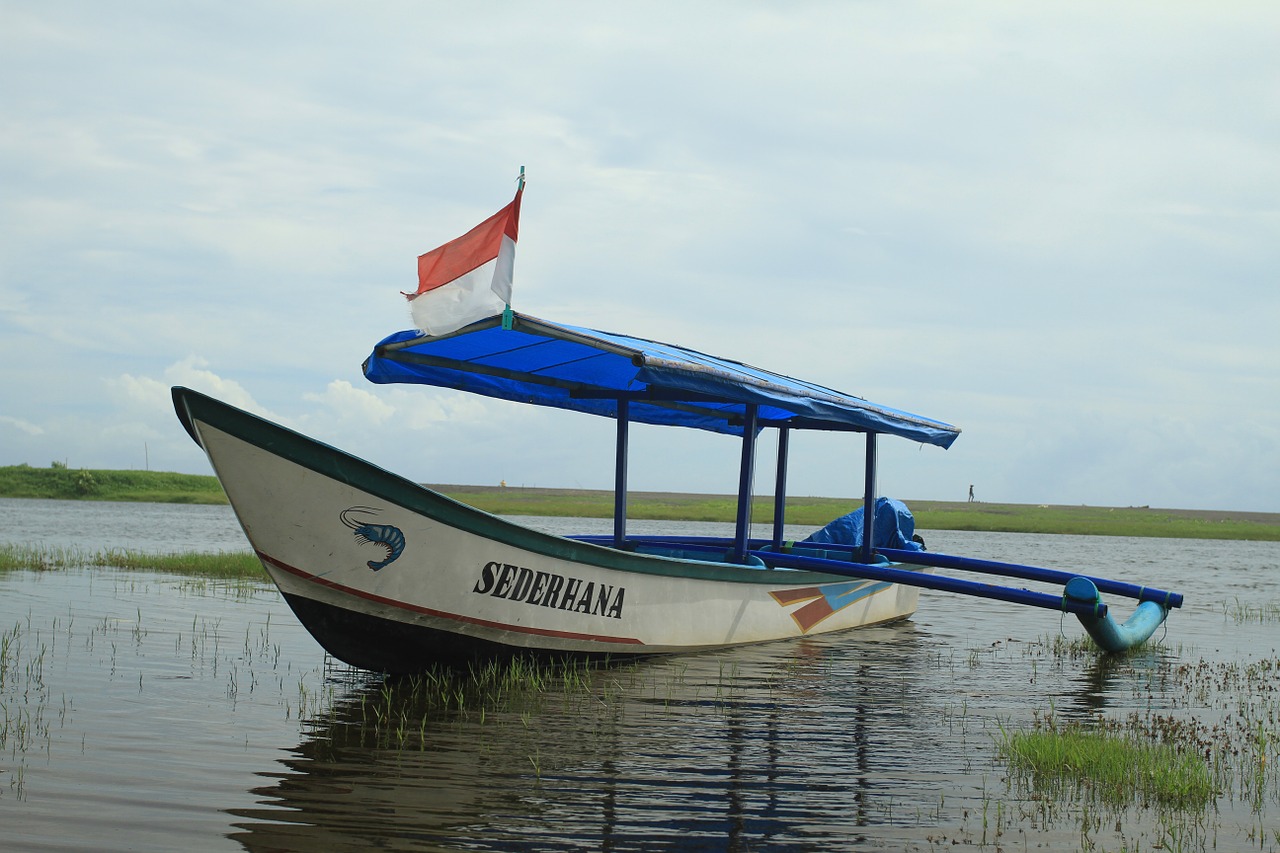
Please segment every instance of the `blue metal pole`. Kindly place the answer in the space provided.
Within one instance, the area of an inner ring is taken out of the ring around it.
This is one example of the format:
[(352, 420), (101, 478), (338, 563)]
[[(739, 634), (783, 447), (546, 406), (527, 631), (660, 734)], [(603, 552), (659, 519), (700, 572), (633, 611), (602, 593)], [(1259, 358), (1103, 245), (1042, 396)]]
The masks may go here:
[(778, 566), (861, 579), (882, 581), (979, 597), (1054, 610), (1100, 617), (1106, 615), (1107, 605), (1097, 600), (1089, 602), (1063, 596), (927, 574), (922, 572), (892, 568), (884, 564), (868, 565), (763, 551), (751, 553)]
[(617, 430), (615, 460), (614, 541), (614, 548), (621, 548), (625, 541), (627, 505), (627, 481), (629, 425), (629, 399), (623, 398), (617, 401)]
[(1077, 577), (1086, 577), (1102, 592), (1158, 603), (1167, 608), (1180, 608), (1183, 602), (1183, 595), (1154, 588), (1070, 572), (1039, 567), (990, 561), (936, 553), (879, 548), (878, 552), (892, 561), (971, 571), (1002, 576), (1064, 584)]
[(743, 426), (743, 441), (741, 457), (740, 476), (736, 517), (735, 536), (732, 555), (735, 561), (741, 562), (746, 556), (750, 520), (751, 488), (753, 477), (754, 455), (758, 416), (758, 406), (752, 403), (745, 406)]
[(777, 467), (774, 496), (773, 543), (775, 550), (781, 550), (784, 535), (785, 519), (786, 484), (789, 450), (789, 440), (790, 428), (783, 426), (778, 429)]
[(876, 433), (870, 431), (866, 433), (864, 500), (862, 562), (871, 563), (873, 559), (874, 544), (873, 539), (875, 502), (876, 496), (876, 464), (877, 458)]

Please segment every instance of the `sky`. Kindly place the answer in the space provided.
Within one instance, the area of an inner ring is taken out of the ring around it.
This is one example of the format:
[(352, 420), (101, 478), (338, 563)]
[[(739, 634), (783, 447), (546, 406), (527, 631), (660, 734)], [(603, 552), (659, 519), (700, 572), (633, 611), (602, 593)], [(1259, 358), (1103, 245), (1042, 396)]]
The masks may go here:
[[(613, 475), (613, 421), (414, 386), (372, 386), (359, 367), (379, 339), (411, 325), (403, 292), (416, 287), (416, 256), (458, 236), (510, 201), (520, 167), (527, 169), (512, 307), (537, 317), (667, 341), (773, 370), (957, 425), (964, 431), (948, 451), (891, 438), (879, 442), (879, 492), (903, 499), (979, 501), (1280, 512), (1280, 10), (1276, 3), (584, 2), (63, 2), (0, 0), (0, 465), (212, 472), (173, 414), (168, 388), (186, 384), (421, 482), (610, 489)], [(725, 436), (637, 425), (632, 434), (630, 488), (731, 494), (736, 489), (739, 442)], [(790, 495), (860, 496), (864, 450), (859, 436), (803, 434), (792, 440)], [(756, 492), (771, 491), (772, 438), (761, 440)]]

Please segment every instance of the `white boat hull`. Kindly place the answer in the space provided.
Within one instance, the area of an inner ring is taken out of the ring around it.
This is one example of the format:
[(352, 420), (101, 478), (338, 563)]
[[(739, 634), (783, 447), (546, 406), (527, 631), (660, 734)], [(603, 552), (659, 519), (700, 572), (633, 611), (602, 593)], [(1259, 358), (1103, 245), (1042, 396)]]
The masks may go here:
[(432, 665), (531, 653), (545, 656), (611, 658), (705, 650), (785, 639), (902, 620), (916, 611), (918, 587), (790, 569), (771, 569), (637, 554), (537, 532), (461, 504), (320, 443), (193, 392), (175, 388), (175, 404), (186, 427), (205, 450), (258, 557), (300, 620), (332, 655), (355, 666), (389, 672), (417, 672)]

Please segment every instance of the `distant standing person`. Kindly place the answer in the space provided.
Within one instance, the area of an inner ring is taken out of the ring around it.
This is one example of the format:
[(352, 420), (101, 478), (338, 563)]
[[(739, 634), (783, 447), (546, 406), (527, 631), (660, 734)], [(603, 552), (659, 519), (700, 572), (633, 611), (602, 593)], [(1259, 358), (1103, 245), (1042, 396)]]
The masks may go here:
[(968, 494), (968, 502), (974, 502), (975, 498), (974, 497), (974, 485), (970, 483)]

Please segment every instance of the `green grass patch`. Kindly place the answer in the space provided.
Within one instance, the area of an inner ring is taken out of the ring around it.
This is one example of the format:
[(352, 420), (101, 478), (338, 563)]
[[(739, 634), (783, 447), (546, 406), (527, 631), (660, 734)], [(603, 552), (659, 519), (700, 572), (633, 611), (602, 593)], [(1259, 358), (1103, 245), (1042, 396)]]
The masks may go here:
[(49, 468), (35, 468), (28, 465), (0, 466), (0, 497), (24, 498), (213, 504), (226, 504), (227, 499), (216, 477), (209, 475), (194, 475), (169, 472), (74, 469), (59, 464)]
[(1181, 810), (1201, 810), (1212, 804), (1216, 797), (1210, 769), (1198, 755), (1178, 751), (1170, 745), (1146, 743), (1127, 737), (1073, 726), (1002, 733), (998, 748), (1014, 774), (1036, 791), (1056, 796), (1068, 786), (1110, 807), (1121, 808), (1134, 804), (1163, 806)]
[(1034, 533), (1270, 541), (1280, 541), (1280, 514), (1160, 509), (1145, 507), (1107, 507), (915, 501), (909, 503), (919, 529)]
[[(908, 500), (918, 528), (926, 537), (929, 530), (962, 530), (997, 532), (1280, 541), (1280, 514), (1152, 509), (1148, 507), (1077, 507)], [(566, 517), (611, 518), (613, 513), (612, 491), (443, 485), (432, 487), (456, 500), (494, 514)], [(734, 522), (737, 499), (730, 496), (632, 491), (627, 498), (629, 519)], [(786, 520), (788, 524), (820, 526), (861, 506), (860, 499), (791, 496), (786, 503)], [(761, 525), (772, 525), (774, 506), (773, 498), (763, 497), (752, 501), (752, 521)]]
[(0, 544), (0, 572), (21, 569), (48, 571), (76, 568), (107, 567), (130, 570), (159, 572), (222, 579), (266, 579), (262, 566), (254, 554), (248, 552), (184, 553), (175, 552), (155, 554), (123, 549), (112, 549), (89, 551), (77, 548), (4, 544)]

